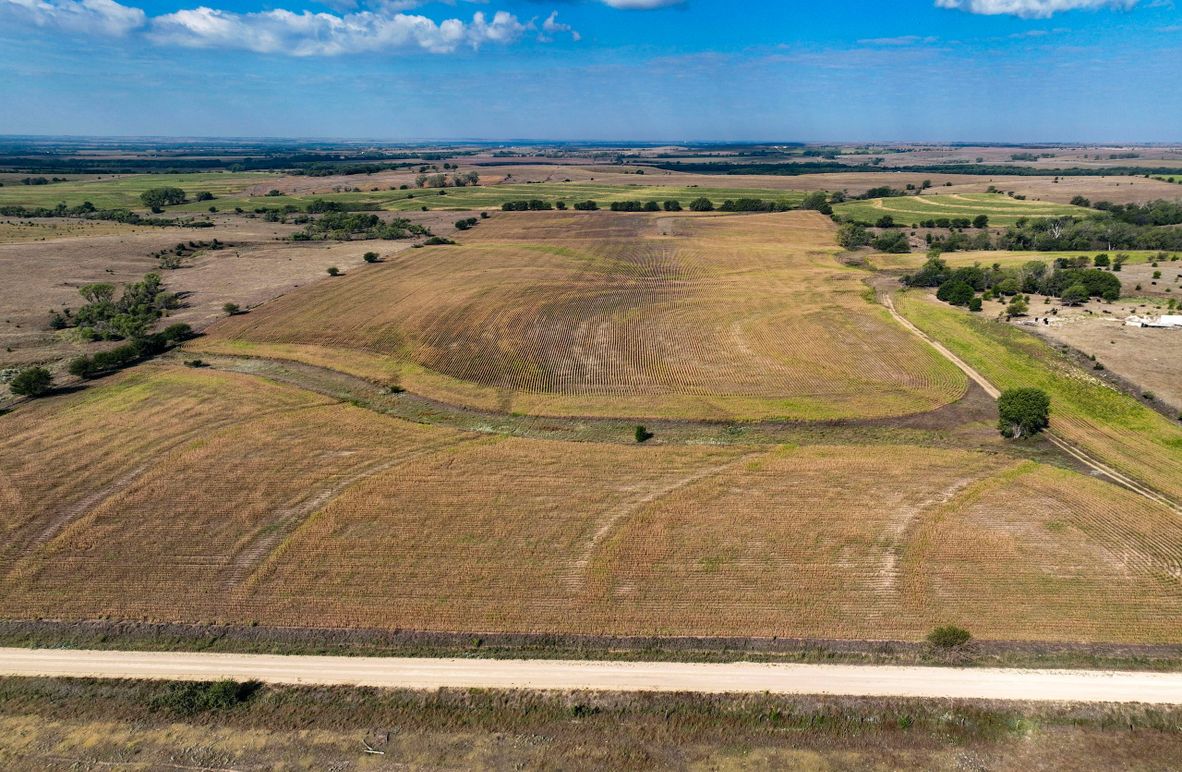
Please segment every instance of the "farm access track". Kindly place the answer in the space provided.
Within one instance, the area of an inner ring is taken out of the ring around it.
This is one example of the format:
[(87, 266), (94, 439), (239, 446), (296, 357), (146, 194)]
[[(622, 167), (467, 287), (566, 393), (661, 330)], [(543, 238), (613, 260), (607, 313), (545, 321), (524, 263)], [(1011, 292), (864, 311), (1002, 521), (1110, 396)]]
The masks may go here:
[[(664, 444), (904, 444), (962, 448), (987, 441), (971, 427), (994, 418), (995, 407), (985, 390), (972, 383), (963, 399), (933, 411), (904, 417), (825, 421), (770, 421), (734, 422), (686, 419), (657, 419), (535, 416), (487, 411), (441, 402), (408, 392), (391, 393), (389, 389), (362, 378), (325, 367), (272, 358), (216, 354), (203, 357), (203, 362), (212, 368), (265, 378), (351, 403), (356, 406), (417, 423), (494, 434), (573, 442), (599, 442), (633, 444), (635, 426), (641, 423), (655, 435), (653, 442)], [(1022, 447), (1000, 448), (1017, 456), (1079, 468), (1071, 457), (1062, 457), (1050, 444), (1037, 443)], [(173, 354), (165, 358), (179, 360), (182, 356)], [(999, 446), (991, 443), (988, 449), (998, 451)]]
[[(1049, 442), (1093, 473), (1156, 503), (1182, 514), (1182, 506), (1168, 497), (1103, 463), (1077, 446), (1070, 443), (1049, 429), (1044, 434)], [(937, 341), (926, 334), (897, 311), (889, 291), (879, 290), (878, 295), (883, 304), (897, 321), (908, 330), (926, 342), (965, 373), (974, 382), (979, 385), (994, 401), (1001, 396), (1001, 391), (993, 385), (980, 373)]]

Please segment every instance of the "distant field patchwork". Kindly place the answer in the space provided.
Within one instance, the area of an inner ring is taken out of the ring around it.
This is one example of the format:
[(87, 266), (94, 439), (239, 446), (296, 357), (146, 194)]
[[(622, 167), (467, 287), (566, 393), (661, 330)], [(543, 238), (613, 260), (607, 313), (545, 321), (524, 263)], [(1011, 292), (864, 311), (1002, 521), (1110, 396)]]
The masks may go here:
[(980, 215), (988, 215), (990, 225), (998, 226), (1013, 225), (1019, 218), (1035, 218), (1071, 215), (1083, 218), (1094, 212), (1085, 208), (1055, 203), (1015, 199), (1001, 194), (967, 193), (951, 195), (904, 196), (848, 202), (835, 206), (836, 213), (871, 225), (885, 216), (892, 216), (897, 224), (907, 226), (938, 218), (974, 218)]

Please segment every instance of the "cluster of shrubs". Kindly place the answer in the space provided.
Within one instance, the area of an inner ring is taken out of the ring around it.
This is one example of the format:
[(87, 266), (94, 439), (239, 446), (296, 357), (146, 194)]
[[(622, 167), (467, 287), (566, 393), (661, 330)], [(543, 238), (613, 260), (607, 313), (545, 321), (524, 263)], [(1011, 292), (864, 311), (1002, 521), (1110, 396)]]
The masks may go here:
[(220, 712), (230, 710), (251, 700), (263, 687), (258, 681), (239, 682), (227, 680), (213, 682), (172, 683), (166, 685), (161, 692), (151, 700), (150, 706), (154, 711), (181, 717), (210, 712)]
[(838, 232), (838, 241), (845, 249), (855, 249), (865, 246), (871, 246), (877, 251), (889, 253), (907, 253), (911, 251), (910, 241), (904, 232), (897, 230), (886, 230), (877, 234), (872, 233), (866, 226), (855, 222), (847, 222), (840, 226)]
[(474, 171), (464, 173), (456, 173), (450, 176), (441, 173), (428, 175), (424, 173), (419, 174), (415, 182), (415, 188), (438, 188), (475, 186), (479, 184), (479, 174)]
[(226, 244), (215, 238), (208, 242), (202, 241), (191, 241), (187, 243), (180, 242), (170, 250), (161, 250), (151, 255), (159, 260), (160, 268), (172, 270), (181, 268), (184, 260), (203, 250), (218, 251), (225, 249)]
[(180, 323), (167, 327), (158, 333), (139, 336), (128, 342), (110, 350), (77, 357), (69, 363), (68, 370), (73, 376), (89, 379), (124, 368), (157, 355), (192, 337), (193, 333), (189, 325)]
[(1009, 298), (1007, 312), (1012, 316), (1024, 315), (1029, 309), (1027, 294), (1035, 293), (1058, 298), (1066, 305), (1079, 305), (1096, 296), (1110, 302), (1120, 299), (1121, 281), (1111, 273), (1097, 268), (1083, 267), (1083, 261), (1091, 262), (1089, 258), (1057, 260), (1053, 271), (1041, 261), (1031, 261), (1018, 268), (1003, 269), (998, 263), (987, 269), (979, 265), (952, 269), (937, 255), (932, 255), (918, 272), (902, 277), (906, 286), (938, 287), (937, 298), (955, 306), (966, 306), (973, 311), (980, 311), (984, 299)]
[(184, 204), (187, 200), (187, 195), (183, 189), (176, 187), (161, 187), (147, 190), (141, 193), (139, 197), (141, 202), (155, 213), (161, 212), (164, 206)]
[(166, 227), (189, 227), (196, 228), (213, 227), (214, 223), (208, 220), (178, 219), (144, 217), (127, 209), (115, 209), (99, 210), (88, 200), (79, 205), (70, 207), (61, 202), (54, 207), (26, 207), (18, 205), (0, 205), (0, 216), (29, 219), (52, 218), (76, 218), (94, 220), (109, 221), (132, 225)]
[(299, 241), (322, 240), (336, 240), (340, 241), (381, 239), (386, 240), (398, 240), (431, 235), (426, 227), (402, 218), (387, 222), (383, 221), (377, 214), (357, 212), (327, 211), (318, 218), (308, 223), (304, 230), (293, 235), (293, 239)]
[(141, 336), (165, 311), (178, 307), (178, 301), (175, 295), (165, 290), (160, 275), (153, 273), (145, 276), (143, 280), (125, 287), (120, 297), (116, 300), (114, 284), (94, 283), (79, 287), (79, 293), (87, 302), (76, 312), (66, 309), (52, 314), (49, 325), (53, 329), (77, 328), (81, 337), (92, 340), (119, 340)]
[(455, 226), (457, 230), (466, 231), (479, 224), (479, 219), (475, 217), (468, 218), (456, 221)]
[(938, 218), (926, 220), (919, 223), (920, 227), (931, 228), (954, 229), (967, 229), (971, 227), (978, 229), (985, 229), (989, 227), (989, 216), (982, 214), (970, 219), (966, 217), (944, 218)]
[(526, 200), (506, 202), (502, 204), (502, 210), (507, 212), (520, 211), (542, 211), (553, 210), (555, 207), (549, 202), (535, 199), (533, 200)]
[(26, 368), (15, 374), (9, 383), (10, 391), (15, 395), (35, 398), (43, 396), (52, 389), (52, 374), (43, 367), (36, 366)]

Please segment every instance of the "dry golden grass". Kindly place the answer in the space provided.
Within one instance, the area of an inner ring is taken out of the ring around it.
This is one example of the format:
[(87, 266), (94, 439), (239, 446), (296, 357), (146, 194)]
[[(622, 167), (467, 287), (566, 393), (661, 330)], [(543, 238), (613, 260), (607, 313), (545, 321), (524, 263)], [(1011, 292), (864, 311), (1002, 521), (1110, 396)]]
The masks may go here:
[(147, 226), (138, 227), (110, 221), (58, 219), (30, 220), (0, 219), (0, 244), (50, 240), (68, 237), (86, 237), (135, 234), (147, 230)]
[(958, 399), (967, 387), (962, 374), (866, 300), (860, 274), (833, 261), (832, 223), (819, 215), (799, 212), (765, 216), (709, 217), (566, 213), (500, 215), (463, 237), (467, 246), (413, 250), (379, 265), (293, 293), (246, 316), (225, 320), (192, 347), (210, 353), (245, 353), (303, 360), (378, 380), (396, 380), (406, 389), (436, 399), (480, 408), (535, 414), (729, 419), (881, 417), (925, 412)]
[(11, 618), (107, 618), (452, 631), (785, 636), (918, 639), (938, 623), (960, 623), (982, 638), (1178, 643), (1182, 607), (1182, 525), (1173, 514), (1120, 489), (1065, 471), (986, 453), (903, 446), (714, 447), (601, 445), (500, 438), (414, 425), (242, 375), (153, 367), (135, 370), (87, 392), (44, 400), (2, 417), (0, 498), (6, 549), (0, 556), (0, 616)]

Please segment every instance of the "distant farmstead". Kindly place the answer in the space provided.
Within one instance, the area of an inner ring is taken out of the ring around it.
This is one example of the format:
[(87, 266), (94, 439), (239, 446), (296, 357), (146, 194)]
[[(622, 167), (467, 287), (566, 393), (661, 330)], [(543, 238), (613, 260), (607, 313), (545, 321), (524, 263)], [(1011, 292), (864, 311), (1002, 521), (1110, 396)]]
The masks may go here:
[(1126, 321), (1126, 325), (1131, 327), (1150, 328), (1169, 328), (1182, 329), (1182, 315), (1165, 315), (1157, 317), (1148, 317), (1130, 316)]

